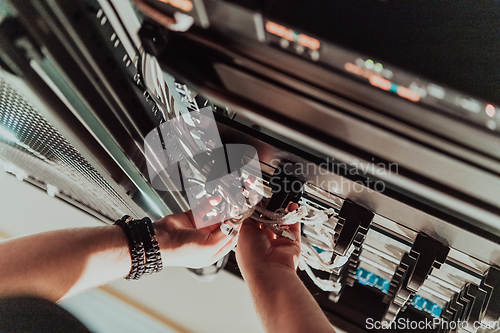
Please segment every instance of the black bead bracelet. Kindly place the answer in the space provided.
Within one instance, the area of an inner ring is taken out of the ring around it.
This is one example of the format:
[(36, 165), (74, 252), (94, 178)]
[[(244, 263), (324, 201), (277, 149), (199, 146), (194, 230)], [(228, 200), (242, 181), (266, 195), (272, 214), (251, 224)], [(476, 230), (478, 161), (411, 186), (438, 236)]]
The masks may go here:
[(162, 269), (162, 263), (158, 243), (156, 239), (154, 229), (152, 223), (150, 219), (146, 217), (141, 220), (134, 220), (134, 226), (140, 234), (141, 239), (143, 243), (145, 254), (145, 270), (144, 274), (150, 274), (158, 272)]
[(140, 220), (134, 220), (129, 216), (126, 215), (114, 223), (122, 228), (127, 238), (132, 262), (131, 269), (129, 273), (126, 277), (127, 280), (137, 280), (145, 274), (150, 274), (161, 271), (163, 266), (159, 247), (151, 220), (147, 217)]

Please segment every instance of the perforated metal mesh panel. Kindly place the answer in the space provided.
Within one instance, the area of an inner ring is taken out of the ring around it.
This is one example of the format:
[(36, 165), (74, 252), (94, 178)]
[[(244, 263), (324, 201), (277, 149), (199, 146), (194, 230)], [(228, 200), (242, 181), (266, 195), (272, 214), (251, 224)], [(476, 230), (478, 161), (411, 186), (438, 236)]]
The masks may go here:
[(0, 76), (0, 162), (6, 170), (12, 168), (33, 178), (38, 182), (55, 186), (60, 193), (111, 220), (115, 220), (126, 214), (133, 216), (138, 216), (108, 183), (68, 141), (19, 94)]

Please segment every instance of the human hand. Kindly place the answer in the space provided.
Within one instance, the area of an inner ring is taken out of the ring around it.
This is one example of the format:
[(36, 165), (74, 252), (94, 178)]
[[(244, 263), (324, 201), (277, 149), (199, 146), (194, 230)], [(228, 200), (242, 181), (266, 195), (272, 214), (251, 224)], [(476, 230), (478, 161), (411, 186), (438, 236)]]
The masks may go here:
[[(298, 265), (300, 256), (300, 222), (290, 225), (288, 230), (296, 237), (297, 241), (292, 242), (287, 238), (277, 236), (263, 225), (251, 219), (247, 219), (243, 224), (240, 231), (240, 235), (236, 253), (238, 264), (245, 278), (251, 275), (258, 275), (269, 272), (276, 268), (286, 268), (295, 271)], [(291, 202), (286, 210), (291, 211), (298, 209), (298, 205)]]
[[(300, 255), (300, 222), (290, 226), (288, 230), (298, 239), (293, 242), (283, 237), (278, 237), (264, 226), (250, 218), (243, 222), (236, 252), (236, 256), (239, 267), (247, 284), (256, 309), (266, 332), (335, 332), (322, 310), (296, 273)], [(287, 211), (293, 211), (299, 208), (297, 204), (292, 203), (288, 205)]]
[[(197, 229), (192, 211), (169, 215), (154, 223), (154, 226), (161, 252), (164, 266), (183, 266), (193, 268), (199, 268), (209, 266), (227, 254), (236, 244), (237, 238), (227, 236), (220, 231), (220, 223), (212, 224), (208, 220), (207, 227)], [(200, 219), (222, 200), (220, 196), (211, 197), (199, 207), (196, 211)]]

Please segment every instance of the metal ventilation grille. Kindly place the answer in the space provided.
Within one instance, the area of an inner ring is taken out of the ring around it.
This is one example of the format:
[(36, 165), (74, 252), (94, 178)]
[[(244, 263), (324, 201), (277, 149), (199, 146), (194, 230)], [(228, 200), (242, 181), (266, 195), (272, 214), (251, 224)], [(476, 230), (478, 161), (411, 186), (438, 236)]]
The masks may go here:
[(138, 216), (118, 194), (72, 145), (2, 78), (0, 76), (0, 163), (4, 165), (4, 169), (12, 168), (33, 178), (40, 183), (55, 186), (60, 194), (77, 202), (111, 220), (115, 220), (126, 214), (133, 216)]

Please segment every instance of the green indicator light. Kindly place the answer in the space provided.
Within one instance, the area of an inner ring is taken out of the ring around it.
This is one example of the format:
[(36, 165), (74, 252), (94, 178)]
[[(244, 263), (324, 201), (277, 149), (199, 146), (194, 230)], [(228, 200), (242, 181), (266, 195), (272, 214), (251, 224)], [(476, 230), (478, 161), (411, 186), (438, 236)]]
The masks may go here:
[(383, 65), (380, 63), (376, 63), (374, 66), (374, 70), (377, 72), (382, 72), (383, 68)]
[(365, 61), (365, 67), (369, 69), (373, 68), (374, 64), (373, 60), (369, 59)]

